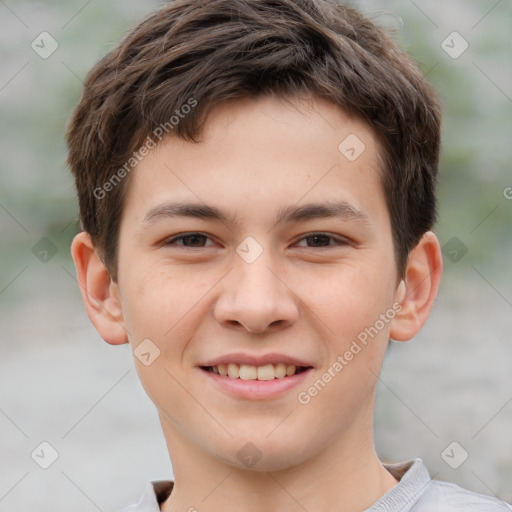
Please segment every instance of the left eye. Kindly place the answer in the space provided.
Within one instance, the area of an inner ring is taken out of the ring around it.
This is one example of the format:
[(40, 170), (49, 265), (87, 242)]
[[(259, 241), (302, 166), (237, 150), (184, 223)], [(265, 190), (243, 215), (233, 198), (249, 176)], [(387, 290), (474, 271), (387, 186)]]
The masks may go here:
[[(347, 245), (348, 243), (346, 240), (323, 233), (314, 233), (302, 238), (299, 242), (306, 241), (306, 243), (311, 243), (314, 245), (307, 245), (307, 247), (327, 247), (337, 245)], [(334, 243), (330, 243), (330, 241), (334, 241)]]

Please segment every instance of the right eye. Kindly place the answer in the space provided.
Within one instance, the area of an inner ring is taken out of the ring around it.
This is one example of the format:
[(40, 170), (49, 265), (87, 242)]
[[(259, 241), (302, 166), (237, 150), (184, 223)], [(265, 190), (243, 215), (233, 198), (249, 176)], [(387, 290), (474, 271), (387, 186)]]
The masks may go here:
[[(165, 242), (164, 246), (177, 245), (181, 247), (197, 248), (201, 248), (206, 246), (205, 244), (207, 240), (211, 240), (209, 237), (201, 233), (195, 232), (191, 233), (181, 234), (172, 238)], [(181, 241), (182, 243), (178, 243)]]

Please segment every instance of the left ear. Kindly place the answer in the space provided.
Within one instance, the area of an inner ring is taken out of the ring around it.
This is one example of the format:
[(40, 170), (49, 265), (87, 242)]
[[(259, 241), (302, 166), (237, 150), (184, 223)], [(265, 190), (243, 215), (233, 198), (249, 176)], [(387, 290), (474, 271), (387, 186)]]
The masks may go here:
[(424, 325), (430, 313), (437, 295), (443, 269), (442, 254), (439, 241), (433, 232), (427, 231), (422, 237), (416, 246), (409, 255), (404, 279), (397, 288), (397, 300), (401, 303), (402, 307), (392, 320), (389, 336), (392, 340), (407, 341), (414, 337)]

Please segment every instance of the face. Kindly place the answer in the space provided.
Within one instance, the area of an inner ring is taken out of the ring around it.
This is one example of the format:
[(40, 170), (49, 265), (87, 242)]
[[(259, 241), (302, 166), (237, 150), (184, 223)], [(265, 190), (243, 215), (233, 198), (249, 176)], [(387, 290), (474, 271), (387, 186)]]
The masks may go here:
[[(120, 230), (117, 291), (131, 346), (144, 362), (134, 359), (142, 384), (158, 409), (166, 437), (191, 444), (217, 460), (244, 468), (244, 450), (259, 454), (258, 470), (275, 470), (296, 465), (314, 457), (328, 446), (371, 429), (375, 384), (387, 346), (397, 295), (397, 278), (390, 222), (380, 177), (377, 141), (369, 128), (322, 99), (288, 102), (272, 97), (231, 101), (215, 108), (209, 117), (199, 145), (170, 137), (150, 153), (131, 174)], [(316, 433), (304, 443), (305, 433)]]

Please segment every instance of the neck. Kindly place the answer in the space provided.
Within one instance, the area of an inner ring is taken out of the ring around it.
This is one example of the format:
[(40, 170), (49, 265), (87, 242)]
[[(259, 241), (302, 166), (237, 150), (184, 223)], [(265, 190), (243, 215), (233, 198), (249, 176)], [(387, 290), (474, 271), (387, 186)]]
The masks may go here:
[(174, 469), (174, 487), (170, 497), (162, 506), (162, 512), (189, 512), (224, 512), (228, 503), (229, 509), (241, 512), (259, 512), (263, 510), (270, 512), (303, 512), (308, 509), (317, 512), (330, 512), (333, 508), (350, 512), (360, 512), (370, 507), (388, 491), (397, 484), (397, 480), (383, 467), (374, 450), (372, 422), (366, 421), (366, 430), (357, 425), (343, 435), (337, 437), (335, 443), (327, 444), (313, 457), (286, 469), (259, 471), (239, 468), (224, 462), (200, 449), (177, 431), (165, 418), (161, 418)]

